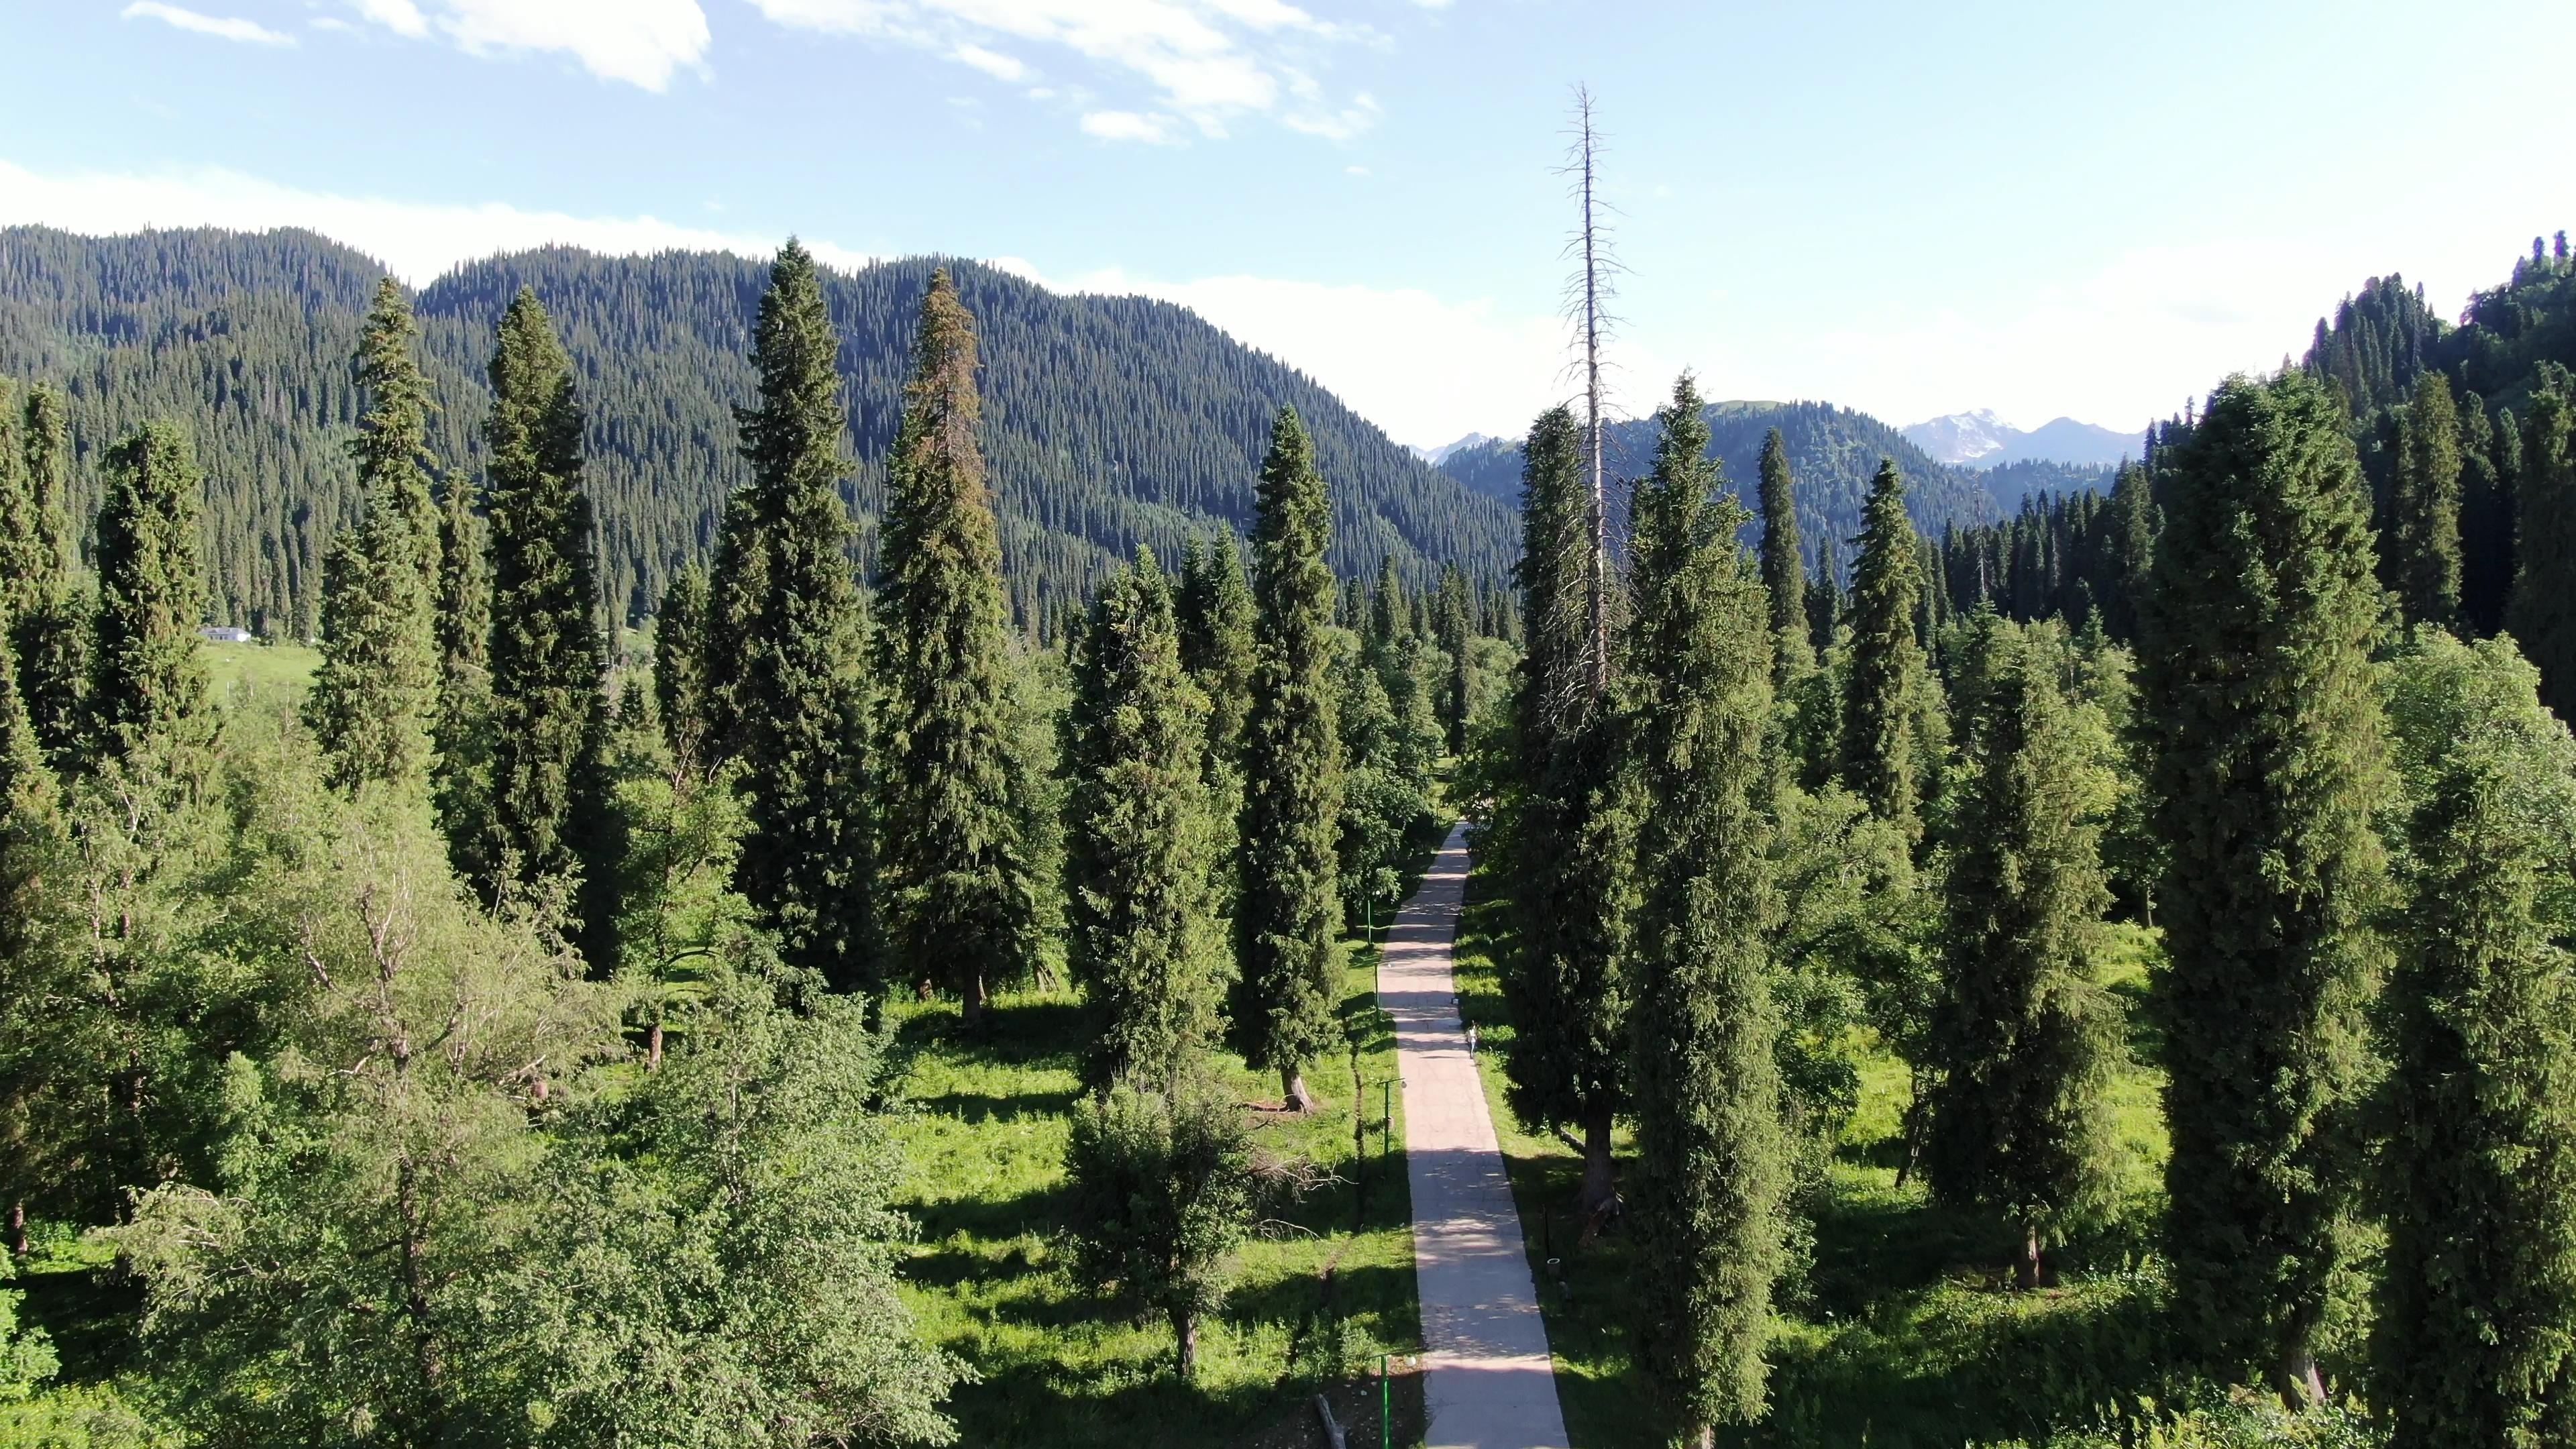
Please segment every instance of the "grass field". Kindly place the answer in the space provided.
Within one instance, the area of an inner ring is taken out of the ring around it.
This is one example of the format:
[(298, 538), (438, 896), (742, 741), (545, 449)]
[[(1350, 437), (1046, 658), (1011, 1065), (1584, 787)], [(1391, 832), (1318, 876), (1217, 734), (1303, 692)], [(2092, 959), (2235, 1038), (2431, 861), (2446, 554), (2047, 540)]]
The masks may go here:
[[(1203, 1446), (1248, 1442), (1279, 1422), (1311, 1414), (1304, 1401), (1319, 1385), (1375, 1372), (1381, 1351), (1410, 1360), (1419, 1347), (1397, 1095), (1397, 1153), (1385, 1152), (1382, 1084), (1396, 1074), (1392, 1030), (1373, 1002), (1374, 952), (1352, 951), (1342, 1015), (1353, 1050), (1309, 1076), (1326, 1104), (1304, 1117), (1256, 1110), (1255, 1148), (1273, 1159), (1305, 1159), (1330, 1179), (1280, 1215), (1241, 1255), (1241, 1274), (1224, 1312), (1203, 1329), (1198, 1377), (1186, 1383), (1175, 1375), (1170, 1328), (1158, 1315), (1140, 1321), (1090, 1300), (1065, 1268), (1062, 1159), (1076, 1096), (1083, 1027), (1078, 999), (1062, 990), (1002, 994), (984, 1035), (968, 1038), (951, 1003), (904, 1004), (894, 1012), (911, 1115), (902, 1129), (921, 1239), (909, 1265), (910, 1299), (932, 1337), (972, 1365), (980, 1381), (959, 1390), (953, 1405), (966, 1443), (1065, 1446)], [(1221, 1057), (1225, 1078), (1248, 1104), (1276, 1098), (1278, 1082)], [(1353, 1141), (1356, 1105), (1365, 1147)], [(1372, 1412), (1365, 1442), (1379, 1442)]]
[(214, 696), (219, 701), (234, 699), (239, 688), (247, 688), (253, 698), (265, 697), (274, 692), (299, 692), (309, 686), (320, 661), (319, 651), (307, 645), (292, 643), (224, 643), (208, 641), (200, 649), (212, 680)]
[[(1802, 1208), (1813, 1230), (1782, 1293), (1772, 1341), (1772, 1411), (1765, 1423), (1720, 1437), (1735, 1445), (1940, 1449), (2044, 1441), (2054, 1429), (2083, 1427), (2164, 1387), (2142, 1379), (2154, 1353), (2156, 1286), (2146, 1268), (2146, 1223), (2164, 1144), (2154, 1073), (2141, 1068), (2125, 1073), (2114, 1098), (2125, 1148), (2126, 1206), (2113, 1219), (2052, 1255), (2058, 1281), (2037, 1294), (2010, 1292), (2011, 1238), (1997, 1226), (1933, 1208), (1917, 1181), (1897, 1186), (1897, 1125), (1910, 1087), (1901, 1063), (1859, 1041), (1863, 1101), (1841, 1137), (1827, 1180)], [(1517, 1121), (1504, 1102), (1501, 1050), (1480, 1055), (1537, 1275), (1571, 1440), (1577, 1449), (1664, 1449), (1643, 1378), (1634, 1369), (1628, 1335), (1633, 1311), (1629, 1241), (1615, 1230), (1588, 1244), (1579, 1241), (1579, 1158), (1566, 1145)], [(1497, 903), (1472, 901), (1457, 950), (1461, 1006), (1486, 1040), (1507, 1047), (1510, 1037), (1494, 966)], [(2155, 945), (2147, 932), (2118, 929), (2104, 982), (2126, 1002), (2137, 1001)]]

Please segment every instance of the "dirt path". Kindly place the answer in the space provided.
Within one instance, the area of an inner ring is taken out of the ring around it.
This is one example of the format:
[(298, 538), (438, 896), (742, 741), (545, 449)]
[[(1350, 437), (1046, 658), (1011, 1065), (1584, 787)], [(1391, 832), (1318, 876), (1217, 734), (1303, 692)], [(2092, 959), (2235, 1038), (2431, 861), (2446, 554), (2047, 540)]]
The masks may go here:
[(1429, 1449), (1563, 1449), (1567, 1444), (1545, 1332), (1499, 1145), (1475, 1064), (1468, 1054), (1455, 1001), (1452, 955), (1468, 863), (1463, 827), (1454, 830), (1389, 930), (1381, 959), (1379, 1000), (1395, 1021), (1403, 1077), (1417, 1282), (1424, 1327)]

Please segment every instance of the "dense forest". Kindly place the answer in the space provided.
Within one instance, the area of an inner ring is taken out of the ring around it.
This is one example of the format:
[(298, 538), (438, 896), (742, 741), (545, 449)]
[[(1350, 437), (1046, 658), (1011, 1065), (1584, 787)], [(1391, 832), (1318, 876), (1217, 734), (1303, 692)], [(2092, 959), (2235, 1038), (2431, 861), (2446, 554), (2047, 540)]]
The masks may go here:
[[(61, 1445), (1287, 1444), (1307, 1403), (1418, 1347), (1387, 1023), (1367, 986), (1377, 927), (1452, 819), (1471, 818), (1476, 861), (1458, 994), (1493, 1089), (1576, 1443), (2218, 1448), (2555, 1445), (2576, 1439), (2576, 809), (2576, 261), (2544, 242), (2449, 327), (2395, 280), (2372, 282), (2279, 374), (2228, 377), (2119, 469), (1993, 508), (1830, 408), (1709, 405), (1686, 374), (1643, 424), (1561, 405), (1429, 490), (1371, 470), (1380, 439), (1257, 358), (1179, 491), (1012, 499), (1016, 473), (1086, 426), (1068, 339), (1104, 317), (961, 264), (834, 276), (792, 241), (679, 342), (646, 295), (611, 307), (547, 276), (711, 276), (708, 258), (620, 264), (553, 252), (411, 292), (279, 234), (238, 256), (326, 258), (260, 303), (216, 266), (193, 312), (122, 272), (0, 399), (0, 1296), (0, 1442)], [(705, 418), (706, 506), (645, 569), (631, 427)], [(231, 546), (306, 580), (318, 645), (209, 642)], [(237, 483), (331, 475), (340, 509), (293, 572), (242, 519), (320, 520), (313, 500)], [(606, 316), (644, 325), (646, 368), (603, 364)], [(1512, 568), (1464, 544), (1518, 510)], [(614, 648), (601, 605), (624, 590), (641, 642)], [(204, 236), (137, 253), (187, 274)], [(288, 316), (347, 314), (337, 342)]]
[[(363, 403), (344, 368), (381, 266), (311, 232), (172, 231), (103, 239), (20, 226), (0, 231), (0, 374), (49, 379), (66, 392), (80, 517), (97, 502), (104, 449), (146, 417), (188, 424), (206, 474), (211, 620), (286, 638), (315, 635), (327, 544), (356, 514), (360, 492), (343, 450)], [(1354, 575), (1392, 555), (1421, 588), (1448, 562), (1497, 585), (1509, 564), (1508, 505), (1457, 488), (1301, 375), (1174, 306), (1135, 297), (1064, 296), (974, 262), (949, 265), (992, 340), (987, 430), (1014, 614), (1025, 621), (1078, 606), (1095, 580), (1142, 542), (1171, 562), (1195, 530), (1250, 521), (1249, 478), (1275, 405), (1298, 406), (1337, 480), (1333, 564)], [(717, 253), (614, 258), (557, 247), (473, 262), (428, 285), (414, 300), (433, 405), (429, 427), (434, 466), (471, 477), (484, 461), (476, 422), (490, 401), (482, 364), (493, 320), (519, 287), (533, 287), (559, 322), (580, 376), (604, 601), (613, 619), (648, 616), (676, 571), (712, 546), (721, 499), (744, 478), (731, 406), (750, 381), (746, 350), (764, 275), (756, 261)], [(900, 414), (911, 304), (936, 262), (915, 258), (827, 276), (854, 464), (842, 486), (863, 524), (862, 567), (882, 513), (886, 462)]]

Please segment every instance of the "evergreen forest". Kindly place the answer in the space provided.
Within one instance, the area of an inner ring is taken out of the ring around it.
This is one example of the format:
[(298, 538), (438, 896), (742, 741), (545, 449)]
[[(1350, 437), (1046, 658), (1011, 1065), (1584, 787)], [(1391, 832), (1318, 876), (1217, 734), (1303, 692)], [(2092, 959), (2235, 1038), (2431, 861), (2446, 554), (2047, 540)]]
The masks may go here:
[(1454, 951), (1470, 1064), (1496, 1123), (1575, 1445), (2524, 1449), (2576, 1443), (2576, 500), (2576, 259), (2545, 238), (2453, 325), (2395, 277), (2370, 281), (2278, 373), (2223, 378), (2118, 469), (1945, 470), (1866, 416), (1818, 404), (1711, 403), (1684, 373), (1649, 419), (1607, 423), (1594, 395), (1430, 469), (1294, 372), (1161, 303), (1055, 295), (984, 265), (927, 258), (836, 273), (791, 239), (768, 260), (541, 251), (467, 266), (417, 292), (310, 234), (155, 233), (104, 241), (18, 228), (0, 249), (0, 1444), (39, 1446), (1243, 1446), (1425, 1442), (1426, 1392), (1396, 1020), (1374, 989), (1389, 920), (1459, 824), (1474, 857)]

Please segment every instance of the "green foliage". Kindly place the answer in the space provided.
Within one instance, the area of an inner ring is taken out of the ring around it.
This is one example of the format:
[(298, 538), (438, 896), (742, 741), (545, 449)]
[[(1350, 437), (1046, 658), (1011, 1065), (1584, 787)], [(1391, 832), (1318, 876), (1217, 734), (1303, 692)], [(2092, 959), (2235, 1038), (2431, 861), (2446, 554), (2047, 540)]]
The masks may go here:
[(1209, 539), (1192, 538), (1185, 549), (1176, 603), (1182, 660), (1207, 701), (1211, 769), (1230, 776), (1240, 765), (1254, 663), (1254, 606), (1239, 547), (1232, 533)]
[(1776, 426), (1765, 433), (1759, 460), (1759, 510), (1763, 525), (1760, 558), (1761, 575), (1768, 594), (1770, 624), (1774, 635), (1774, 694), (1785, 697), (1816, 665), (1805, 612), (1806, 580), (1796, 513), (1797, 488), (1784, 437)]
[(2120, 1055), (2112, 1010), (2097, 984), (2100, 920), (2111, 902), (2100, 862), (2098, 821), (2111, 796), (2107, 733), (2059, 687), (2070, 660), (2053, 625), (2018, 626), (1983, 612), (1972, 623), (1963, 667), (1965, 782), (1951, 825), (1940, 998), (1931, 1047), (1939, 1075), (1931, 1098), (1925, 1162), (1932, 1191), (1945, 1202), (1992, 1211), (2013, 1224), (2024, 1238), (2023, 1286), (2038, 1287), (2041, 1246), (2109, 1205), (2115, 1186), (2117, 1145), (2106, 1100)]
[(1121, 1083), (1077, 1108), (1067, 1148), (1068, 1214), (1076, 1246), (1076, 1271), (1087, 1283), (1166, 1314), (1174, 1329), (1179, 1374), (1186, 1379), (1195, 1372), (1200, 1319), (1222, 1307), (1235, 1251), (1248, 1231), (1253, 1203), (1250, 1147), (1239, 1107), (1215, 1084), (1186, 1077), (1162, 1089)]
[(2516, 484), (2518, 570), (2505, 623), (2540, 674), (2540, 698), (2561, 713), (2576, 707), (2576, 382), (2562, 366), (2543, 364), (2524, 425)]
[(2373, 578), (2367, 495), (2334, 402), (2314, 380), (2296, 372), (2267, 382), (2233, 378), (2213, 394), (2203, 419), (2157, 460), (2168, 521), (2157, 545), (2140, 677), (2141, 710), (2153, 741), (2154, 830), (2169, 852), (2160, 903), (2171, 963), (2158, 988), (2166, 1023), (2169, 1238), (2177, 1307), (2187, 1341), (2222, 1370), (2259, 1366), (2294, 1382), (2311, 1372), (2345, 1238), (2355, 1182), (2346, 1129), (2364, 1068), (2360, 1008), (2382, 952), (2374, 926), (2385, 870), (2371, 820), (2384, 795), (2380, 713), (2368, 653), (2383, 601)]
[(674, 756), (697, 760), (707, 755), (711, 702), (708, 582), (704, 571), (693, 564), (677, 573), (655, 616), (653, 678), (657, 712), (666, 743)]
[(1919, 833), (1923, 786), (1918, 754), (1921, 742), (1920, 702), (1926, 669), (1915, 623), (1924, 588), (1914, 529), (1904, 510), (1905, 485), (1892, 460), (1882, 460), (1864, 515), (1849, 604), (1851, 635), (1844, 677), (1841, 780), (1881, 818), (1898, 824), (1912, 836)]
[(1332, 667), (1334, 584), (1325, 560), (1331, 529), (1329, 500), (1311, 442), (1295, 409), (1283, 406), (1274, 424), (1272, 448), (1262, 467), (1252, 571), (1257, 623), (1244, 756), (1244, 798), (1240, 829), (1241, 884), (1235, 920), (1236, 952), (1244, 998), (1234, 1020), (1255, 1066), (1278, 1072), (1292, 1102), (1304, 1104), (1303, 1067), (1322, 1052), (1330, 1039), (1333, 983), (1338, 973), (1337, 841), (1344, 784)]
[(429, 770), (430, 734), (442, 679), (441, 611), (449, 582), (442, 518), (435, 509), (424, 464), (427, 386), (412, 357), (414, 323), (401, 289), (388, 277), (380, 286), (356, 355), (356, 375), (369, 400), (350, 448), (367, 499), (360, 525), (334, 540), (325, 560), (322, 661), (306, 704), (306, 718), (331, 762), (330, 777), (335, 787), (353, 791), (366, 781), (385, 781), (413, 788)]
[(634, 1440), (693, 1447), (956, 1443), (940, 1403), (965, 1374), (952, 1357), (921, 1342), (895, 1270), (913, 1225), (890, 1205), (902, 1182), (901, 1159), (872, 1101), (884, 1088), (884, 1039), (865, 1026), (865, 1003), (845, 997), (813, 997), (800, 1012), (781, 1008), (769, 974), (719, 968), (680, 1045), (643, 1081), (575, 1113), (537, 1174), (543, 1225), (539, 1247), (506, 1266), (492, 1287), (511, 1306), (512, 1330), (543, 1354), (527, 1366), (539, 1396), (524, 1443), (568, 1448)]
[(2566, 1442), (2576, 1426), (2576, 1110), (2576, 1000), (2565, 942), (2576, 933), (2576, 889), (2564, 866), (2576, 853), (2576, 739), (2537, 702), (2536, 673), (2503, 639), (2470, 646), (2430, 633), (2395, 668), (2388, 714), (2407, 801), (2403, 872), (2409, 892), (2389, 994), (2388, 1235), (2376, 1344), (2382, 1366), (2371, 1397), (2394, 1418), (2396, 1446), (2532, 1446)]
[(86, 698), (89, 737), (95, 750), (123, 758), (202, 744), (210, 721), (207, 679), (198, 648), (206, 594), (197, 556), (201, 480), (187, 438), (173, 425), (151, 422), (135, 432), (108, 454), (110, 485), (97, 522), (98, 607), (92, 680)]
[[(1142, 298), (1062, 294), (976, 262), (915, 258), (820, 275), (821, 299), (841, 341), (833, 396), (854, 425), (844, 501), (872, 525), (882, 512), (918, 303), (929, 273), (944, 264), (985, 331), (986, 455), (1000, 479), (1003, 567), (1016, 617), (1026, 624), (1087, 596), (1092, 584), (1144, 542), (1170, 561), (1188, 538), (1246, 523), (1270, 414), (1282, 401), (1298, 407), (1339, 490), (1334, 567), (1355, 575), (1391, 551), (1415, 577), (1453, 559), (1481, 582), (1502, 579), (1513, 528), (1507, 502), (1481, 497), (1404, 450), (1314, 382), (1176, 305)], [(344, 369), (383, 266), (313, 233), (165, 230), (111, 239), (19, 226), (0, 230), (15, 265), (0, 280), (0, 373), (58, 382), (80, 455), (90, 458), (146, 416), (188, 421), (216, 485), (208, 502), (207, 558), (215, 620), (300, 639), (313, 633), (323, 552), (360, 509), (339, 445), (361, 405)], [(768, 270), (762, 262), (720, 251), (615, 257), (554, 246), (468, 263), (414, 295), (433, 394), (430, 448), (451, 469), (481, 470), (491, 327), (523, 285), (541, 294), (571, 346), (582, 382), (603, 595), (618, 620), (649, 614), (679, 568), (701, 555), (729, 495), (748, 479), (729, 406), (753, 392), (757, 369), (742, 353)], [(80, 479), (68, 503), (83, 517), (96, 506), (94, 486)]]
[[(523, 289), (502, 316), (489, 369), (494, 407), (485, 425), (492, 594), (490, 609), (490, 838), (479, 859), (487, 887), (507, 877), (525, 886), (550, 877), (597, 883), (615, 868), (605, 841), (600, 757), (605, 735), (604, 654), (599, 630), (591, 509), (583, 484), (582, 416), (574, 394), (571, 362), (534, 292)], [(585, 898), (586, 916), (608, 909)]]
[[(49, 1337), (41, 1329), (20, 1325), (17, 1317), (24, 1293), (0, 1286), (0, 1409), (22, 1402), (55, 1373), (59, 1363)], [(15, 1271), (10, 1255), (0, 1253), (0, 1285), (10, 1281)]]
[(991, 984), (1015, 978), (1032, 958), (1036, 884), (1025, 838), (1029, 788), (1011, 736), (1007, 648), (996, 523), (977, 431), (981, 414), (974, 324), (947, 272), (934, 272), (924, 296), (903, 425), (891, 456), (878, 602), (880, 876), (891, 948), (911, 976), (941, 976), (977, 1017)]
[(1617, 722), (1593, 690), (1585, 592), (1591, 528), (1580, 433), (1570, 411), (1559, 406), (1536, 419), (1524, 450), (1524, 551), (1519, 570), (1526, 642), (1507, 729), (1495, 742), (1509, 752), (1480, 848), (1501, 864), (1518, 918), (1503, 982), (1514, 1020), (1526, 1024), (1505, 1049), (1514, 1110), (1536, 1123), (1581, 1127), (1591, 1154), (1596, 1202), (1612, 1193), (1609, 1127), (1624, 1100), (1628, 1055), (1627, 992), (1621, 953), (1631, 900), (1632, 826), (1618, 766)]
[(1075, 663), (1073, 703), (1064, 718), (1064, 765), (1072, 780), (1067, 807), (1066, 893), (1070, 918), (1068, 962), (1097, 1024), (1084, 1076), (1097, 1088), (1126, 1077), (1160, 1087), (1173, 1083), (1214, 1044), (1228, 970), (1214, 896), (1222, 845), (1203, 775), (1205, 705), (1183, 669), (1169, 591), (1149, 552), (1110, 577), (1093, 605)]
[(2388, 494), (2382, 552), (2386, 580), (2406, 617), (2414, 622), (2450, 628), (2458, 621), (2462, 581), (2461, 498), (2462, 460), (2458, 414), (2448, 380), (2438, 371), (2418, 375), (2403, 413), (2398, 414), (2400, 439)]
[(1438, 689), (1438, 710), (1446, 751), (1453, 756), (1464, 754), (1474, 701), (1473, 607), (1465, 574), (1453, 564), (1444, 566), (1438, 586), (1434, 622), (1437, 645), (1443, 656), (1444, 674)]
[(867, 620), (847, 554), (852, 525), (839, 491), (842, 413), (833, 361), (838, 346), (811, 256), (791, 240), (775, 260), (753, 338), (760, 387), (756, 404), (737, 413), (752, 479), (727, 503), (709, 591), (708, 622), (701, 636), (710, 756), (741, 761), (751, 824), (737, 873), (743, 890), (778, 934), (783, 958), (845, 990), (878, 982), (866, 786), (871, 744), (863, 666)]
[(60, 391), (40, 384), (26, 391), (21, 438), (25, 468), (21, 523), (28, 531), (15, 542), (7, 622), (18, 661), (19, 681), (40, 741), (50, 756), (67, 757), (78, 743), (83, 725), (91, 639), (90, 606), (75, 581), (75, 536), (68, 514), (71, 445)]
[(1710, 1425), (1754, 1422), (1766, 1408), (1764, 1351), (1774, 1282), (1780, 1273), (1790, 1158), (1782, 1117), (1768, 936), (1777, 908), (1767, 871), (1772, 622), (1762, 586), (1734, 539), (1747, 514), (1729, 498), (1715, 500), (1720, 472), (1705, 460), (1706, 428), (1695, 387), (1686, 373), (1659, 418), (1665, 434), (1654, 472), (1636, 493), (1634, 600), (1626, 689), (1645, 811), (1639, 830), (1642, 891), (1633, 973), (1633, 1095), (1638, 1155), (1631, 1190), (1640, 1264), (1638, 1354), (1677, 1423), (1699, 1441)]

